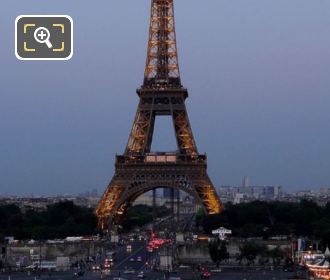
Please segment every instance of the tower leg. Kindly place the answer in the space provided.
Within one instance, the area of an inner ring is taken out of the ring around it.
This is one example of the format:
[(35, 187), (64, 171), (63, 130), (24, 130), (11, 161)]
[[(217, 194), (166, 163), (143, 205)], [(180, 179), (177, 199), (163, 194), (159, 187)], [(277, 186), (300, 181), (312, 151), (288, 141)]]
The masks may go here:
[(172, 226), (171, 227), (173, 232), (175, 229), (175, 221), (174, 216), (175, 218), (174, 203), (174, 190), (172, 187), (170, 190), (170, 199), (171, 215), (171, 224)]
[(179, 224), (180, 218), (180, 191), (177, 191), (177, 221)]
[(152, 205), (153, 209), (153, 227), (154, 229), (154, 225), (157, 217), (156, 210), (156, 191), (155, 187), (152, 191), (152, 203), (153, 207)]

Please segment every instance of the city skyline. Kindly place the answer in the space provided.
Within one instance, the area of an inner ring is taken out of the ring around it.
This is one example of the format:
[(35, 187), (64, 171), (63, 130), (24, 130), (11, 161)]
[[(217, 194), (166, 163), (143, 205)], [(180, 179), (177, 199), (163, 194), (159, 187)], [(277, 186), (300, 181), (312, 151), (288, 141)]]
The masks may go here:
[[(328, 77), (330, 66), (330, 41), (328, 34), (330, 23), (330, 4), (325, 1), (279, 1), (275, 3), (258, 0), (231, 2), (209, 1), (207, 5), (191, 0), (189, 7), (182, 1), (176, 1), (177, 31), (181, 77), (190, 94), (188, 109), (199, 150), (208, 154), (210, 175), (216, 186), (239, 184), (244, 173), (249, 175), (255, 185), (281, 185), (291, 190), (307, 187), (318, 189), (323, 186), (329, 186), (330, 176), (328, 171), (330, 164), (329, 130), (330, 114), (328, 109), (330, 84)], [(45, 3), (37, 0), (35, 5), (4, 0), (6, 8), (1, 11), (0, 26), (4, 39), (0, 46), (1, 67), (0, 110), (0, 193), (15, 194), (46, 194), (77, 193), (93, 187), (101, 193), (112, 177), (114, 154), (123, 152), (138, 100), (134, 91), (142, 82), (148, 30), (149, 2), (123, 1), (101, 1), (97, 7), (98, 18), (89, 13), (91, 5), (89, 1)], [(70, 62), (18, 62), (14, 56), (13, 28), (15, 18), (21, 14), (42, 14), (50, 11), (54, 14), (68, 14), (73, 17), (75, 29), (75, 54)], [(156, 130), (155, 149), (173, 148), (173, 140), (168, 121), (164, 119), (156, 124)], [(123, 23), (122, 13), (131, 19)], [(133, 49), (130, 41), (135, 40)]]
[[(298, 187), (294, 189), (290, 188), (286, 188), (285, 186), (272, 184), (264, 184), (260, 185), (254, 184), (243, 185), (240, 183), (228, 185), (216, 185), (215, 187), (217, 192), (220, 196), (221, 189), (235, 189), (243, 191), (244, 189), (247, 191), (252, 188), (261, 188), (281, 188), (282, 192), (289, 195), (301, 193), (317, 194), (321, 194), (326, 191), (330, 193), (330, 186), (318, 186), (313, 188), (305, 187), (298, 188)], [(89, 189), (82, 189), (77, 192), (72, 192), (48, 193), (33, 193), (33, 192), (25, 194), (26, 193), (20, 194), (0, 193), (0, 198), (14, 197), (21, 198), (36, 198), (59, 197), (64, 197), (62, 198), (70, 197), (77, 198), (84, 197), (88, 197), (99, 198), (103, 194), (103, 190), (99, 190), (95, 188), (91, 188)], [(159, 188), (156, 192), (156, 197), (163, 196), (163, 191), (167, 188)], [(152, 196), (152, 192), (150, 191), (143, 194), (148, 196)], [(185, 194), (188, 196), (190, 194)]]

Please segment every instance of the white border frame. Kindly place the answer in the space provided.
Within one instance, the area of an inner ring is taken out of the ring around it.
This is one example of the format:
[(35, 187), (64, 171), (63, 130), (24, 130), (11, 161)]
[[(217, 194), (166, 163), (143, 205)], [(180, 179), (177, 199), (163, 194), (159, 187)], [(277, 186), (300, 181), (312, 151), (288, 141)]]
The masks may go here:
[[(52, 60), (69, 60), (72, 58), (73, 54), (73, 28), (74, 30), (73, 20), (71, 16), (65, 15), (21, 15), (17, 17), (15, 21), (15, 55), (17, 59), (22, 60), (45, 60), (43, 61)], [(64, 17), (68, 19), (70, 21), (71, 25), (71, 50), (70, 55), (64, 58), (25, 58), (21, 57), (18, 53), (17, 46), (17, 29), (18, 21), (24, 17), (51, 17), (49, 18), (56, 17)]]

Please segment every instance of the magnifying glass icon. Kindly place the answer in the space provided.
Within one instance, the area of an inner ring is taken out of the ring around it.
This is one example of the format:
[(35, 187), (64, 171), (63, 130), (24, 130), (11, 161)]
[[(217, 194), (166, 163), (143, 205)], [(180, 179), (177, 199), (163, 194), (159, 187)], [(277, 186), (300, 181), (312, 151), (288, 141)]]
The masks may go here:
[(53, 46), (50, 41), (50, 32), (47, 28), (43, 27), (40, 27), (36, 29), (34, 33), (34, 39), (39, 43), (45, 43), (50, 50)]

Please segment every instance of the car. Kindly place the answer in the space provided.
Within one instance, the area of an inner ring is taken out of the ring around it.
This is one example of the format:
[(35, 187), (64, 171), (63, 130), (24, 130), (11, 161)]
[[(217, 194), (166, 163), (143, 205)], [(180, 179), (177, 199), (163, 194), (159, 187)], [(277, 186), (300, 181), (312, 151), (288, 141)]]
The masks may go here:
[(135, 274), (135, 270), (133, 269), (128, 269), (123, 272), (125, 274)]
[(129, 262), (134, 262), (135, 260), (134, 256), (133, 258), (132, 256), (129, 260), (131, 261)]
[(115, 251), (107, 251), (106, 254), (106, 258), (109, 259), (113, 259), (115, 257), (116, 253)]
[(105, 262), (103, 266), (103, 268), (107, 269), (111, 268), (111, 263), (109, 262)]
[(140, 256), (138, 256), (137, 259), (138, 262), (142, 262), (142, 257)]
[(85, 273), (85, 272), (81, 270), (82, 271), (78, 271), (74, 273), (74, 276), (77, 277), (83, 277)]
[(100, 270), (100, 266), (98, 265), (93, 265), (92, 268), (92, 270)]
[(284, 272), (293, 272), (294, 271), (293, 266), (287, 265), (288, 266), (284, 266), (283, 269)]
[(144, 272), (142, 271), (138, 273), (137, 278), (142, 279), (146, 278), (145, 277)]
[(102, 270), (103, 275), (110, 275), (111, 271), (110, 269), (106, 269)]
[(203, 279), (209, 279), (211, 277), (211, 273), (208, 271), (203, 271), (201, 277)]

